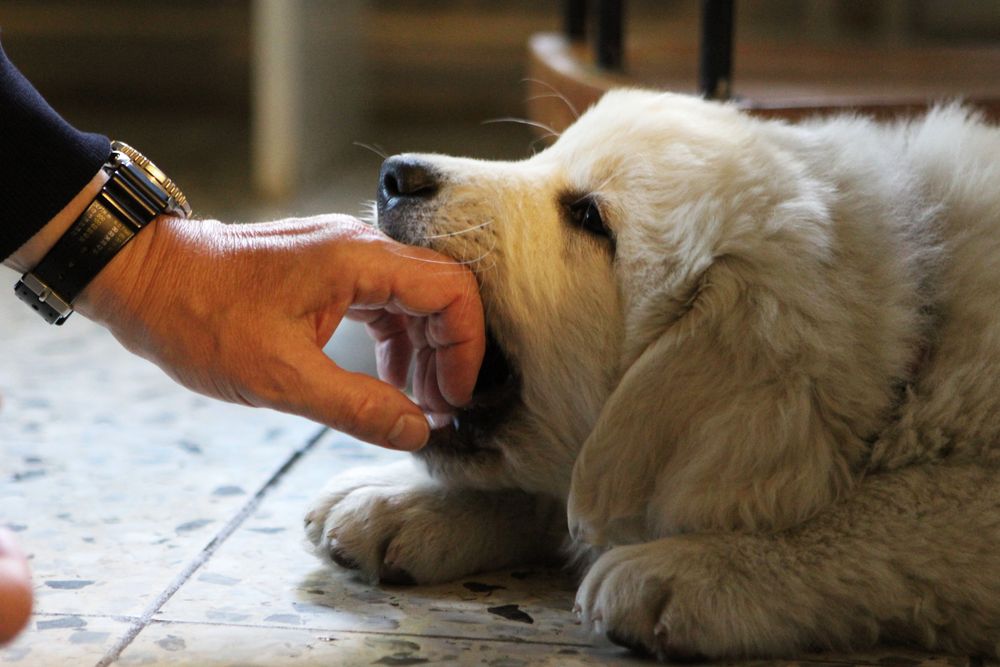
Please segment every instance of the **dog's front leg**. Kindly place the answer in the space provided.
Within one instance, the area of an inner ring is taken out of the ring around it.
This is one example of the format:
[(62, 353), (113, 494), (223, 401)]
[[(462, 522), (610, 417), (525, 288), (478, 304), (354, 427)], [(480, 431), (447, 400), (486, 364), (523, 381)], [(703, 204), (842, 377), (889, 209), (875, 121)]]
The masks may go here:
[(848, 650), (867, 647), (879, 640), (908, 643), (939, 651), (996, 654), (1000, 631), (1000, 482), (997, 471), (978, 467), (937, 464), (886, 473), (866, 479), (856, 493), (796, 527), (773, 535), (729, 533), (675, 536), (644, 544), (612, 548), (595, 563), (581, 586), (577, 600), (580, 613), (614, 641), (667, 658), (684, 656), (729, 657), (758, 656), (777, 657), (817, 648)]
[(486, 491), (449, 487), (430, 477), (411, 459), (383, 468), (353, 470), (334, 479), (315, 502), (306, 519), (306, 532), (319, 557), (351, 569), (357, 569), (371, 581), (394, 584), (410, 583), (427, 584), (453, 580), (472, 573), (555, 558), (566, 537), (565, 510), (560, 502), (516, 490)]

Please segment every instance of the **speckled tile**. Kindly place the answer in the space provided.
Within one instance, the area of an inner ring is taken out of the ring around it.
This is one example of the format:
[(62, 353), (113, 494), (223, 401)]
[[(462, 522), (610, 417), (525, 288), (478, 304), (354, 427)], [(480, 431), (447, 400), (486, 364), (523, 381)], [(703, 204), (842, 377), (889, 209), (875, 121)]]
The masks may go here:
[(848, 655), (842, 654), (817, 654), (804, 657), (798, 662), (813, 664), (820, 662), (845, 665), (855, 665), (877, 667), (978, 667), (981, 663), (966, 656), (935, 655), (924, 652), (900, 648), (887, 647), (882, 649)]
[(321, 429), (305, 420), (265, 410), (253, 410), (199, 397), (176, 385), (152, 364), (124, 352), (107, 332), (78, 316), (61, 328), (45, 326), (16, 299), (0, 300), (0, 318), (6, 353), (0, 357), (0, 393), (4, 398), (0, 417), (0, 524), (11, 526), (32, 558), (38, 611), (55, 613), (138, 615), (290, 456)]
[[(312, 497), (328, 478), (352, 465), (384, 464), (404, 455), (365, 446), (335, 434), (328, 434), (274, 489), (242, 526), (156, 616), (158, 623), (172, 623), (177, 627), (206, 624), (254, 627), (266, 638), (273, 629), (308, 629), (316, 635), (369, 633), (377, 637), (430, 638), (460, 643), (465, 656), (477, 646), (517, 645), (520, 659), (532, 658), (527, 664), (570, 664), (568, 655), (581, 664), (609, 661), (619, 665), (629, 653), (593, 639), (577, 625), (571, 611), (575, 582), (564, 573), (537, 567), (470, 576), (451, 585), (412, 587), (374, 587), (341, 569), (324, 567), (304, 549), (301, 520)], [(969, 660), (959, 657), (937, 657), (917, 652), (890, 650), (871, 654), (807, 656), (797, 662), (812, 664), (906, 665), (910, 667), (963, 667)], [(463, 664), (488, 664), (499, 655), (492, 651), (484, 659)], [(372, 662), (367, 654), (346, 653), (352, 660)], [(302, 647), (293, 646), (282, 650), (296, 651)]]
[(579, 644), (588, 642), (571, 614), (574, 586), (570, 577), (557, 571), (531, 568), (472, 576), (456, 583), (429, 587), (374, 587), (345, 570), (325, 567), (304, 548), (302, 520), (310, 500), (331, 476), (353, 464), (387, 462), (405, 454), (381, 451), (331, 434), (282, 480), (258, 509), (199, 572), (162, 609), (158, 619), (206, 622), (220, 621), (258, 625), (305, 626), (337, 631), (357, 630), (490, 638)]
[(52, 667), (56, 665), (92, 665), (97, 663), (129, 626), (129, 619), (71, 615), (40, 615), (33, 619), (28, 630), (10, 645), (0, 648), (0, 664), (22, 667)]
[[(122, 655), (118, 665), (195, 665), (209, 667), (240, 667), (254, 665), (338, 666), (443, 664), (448, 665), (502, 667), (571, 667), (597, 665), (649, 665), (657, 663), (606, 644), (589, 648), (465, 637), (389, 634), (358, 632), (333, 632), (319, 628), (301, 627), (248, 626), (155, 621)], [(728, 662), (707, 664), (746, 667), (846, 667), (850, 665), (869, 667), (965, 667), (971, 664), (967, 659), (925, 658), (905, 652), (868, 656), (869, 660), (855, 662), (834, 657), (812, 656), (796, 660)]]
[(195, 665), (209, 667), (260, 665), (329, 666), (449, 664), (454, 665), (486, 665), (492, 667), (570, 667), (589, 665), (650, 664), (646, 661), (631, 658), (612, 648), (598, 649), (587, 655), (578, 648), (441, 636), (418, 636), (329, 631), (313, 628), (263, 627), (162, 622), (156, 621), (122, 654), (119, 665)]

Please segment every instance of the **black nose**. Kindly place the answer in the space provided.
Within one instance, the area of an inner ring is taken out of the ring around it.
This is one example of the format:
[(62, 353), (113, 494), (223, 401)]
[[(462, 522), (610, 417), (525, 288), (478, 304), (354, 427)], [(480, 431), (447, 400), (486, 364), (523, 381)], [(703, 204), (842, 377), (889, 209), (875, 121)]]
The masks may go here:
[(394, 198), (409, 200), (419, 200), (428, 199), (434, 196), (438, 189), (438, 177), (434, 170), (426, 163), (417, 158), (403, 155), (398, 155), (385, 160), (381, 168), (379, 192), (379, 207), (389, 205)]
[(430, 164), (413, 155), (396, 155), (384, 161), (380, 173), (377, 201), (378, 228), (399, 242), (415, 244), (427, 243), (422, 238), (419, 213), (427, 210), (420, 205), (431, 200), (438, 191), (440, 182), (438, 174)]

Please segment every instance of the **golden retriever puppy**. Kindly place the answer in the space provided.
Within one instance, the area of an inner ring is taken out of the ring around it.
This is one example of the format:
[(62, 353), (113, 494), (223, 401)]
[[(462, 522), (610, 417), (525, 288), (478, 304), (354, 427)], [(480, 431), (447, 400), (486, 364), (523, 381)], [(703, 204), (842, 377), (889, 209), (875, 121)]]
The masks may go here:
[(320, 555), (384, 581), (436, 582), (533, 559), (572, 554), (586, 571), (577, 595), (577, 613), (612, 640), (661, 657), (783, 656), (814, 648), (859, 649), (878, 641), (907, 642), (935, 650), (996, 654), (1000, 632), (1000, 132), (959, 106), (940, 107), (919, 120), (884, 125), (851, 115), (795, 124), (755, 119), (730, 106), (673, 94), (621, 90), (607, 95), (544, 152), (512, 164), (409, 153), (386, 160), (381, 175), (377, 225), (398, 240), (433, 247), (468, 264), (479, 276), (491, 341), (473, 405), (436, 433), (414, 463), (334, 480), (309, 514), (306, 530)]

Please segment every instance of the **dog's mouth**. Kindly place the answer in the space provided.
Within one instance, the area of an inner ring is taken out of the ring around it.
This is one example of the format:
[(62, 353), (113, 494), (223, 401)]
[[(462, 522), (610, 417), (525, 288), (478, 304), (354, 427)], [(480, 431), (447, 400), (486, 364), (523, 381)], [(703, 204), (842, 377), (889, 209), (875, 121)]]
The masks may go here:
[(495, 336), (491, 330), (487, 329), (486, 336), (486, 346), (483, 359), (473, 393), (473, 406), (493, 406), (501, 401), (509, 398), (517, 390), (517, 379), (507, 356), (497, 341)]
[(433, 431), (427, 446), (421, 452), (426, 455), (481, 452), (485, 449), (492, 449), (486, 441), (506, 419), (520, 400), (520, 378), (494, 334), (487, 328), (485, 353), (476, 382), (471, 403), (457, 411), (448, 425)]
[(495, 336), (488, 328), (486, 338), (486, 348), (470, 404), (456, 413), (451, 425), (457, 432), (482, 437), (492, 431), (502, 420), (511, 406), (518, 398), (520, 382), (507, 356), (497, 341)]

